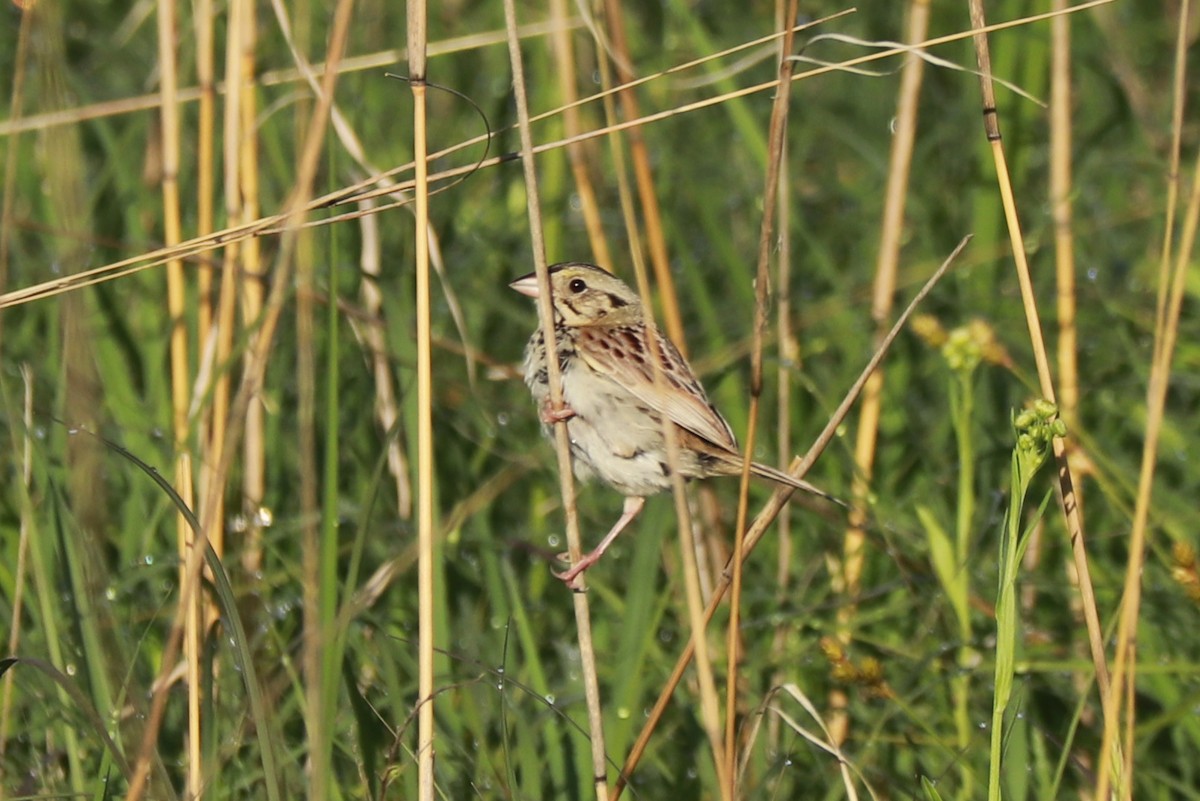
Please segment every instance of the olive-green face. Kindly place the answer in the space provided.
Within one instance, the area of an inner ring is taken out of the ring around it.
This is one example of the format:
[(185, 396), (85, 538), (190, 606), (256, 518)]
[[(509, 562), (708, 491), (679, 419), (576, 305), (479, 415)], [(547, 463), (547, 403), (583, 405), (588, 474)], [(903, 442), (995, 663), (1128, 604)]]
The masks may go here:
[[(598, 267), (581, 263), (564, 263), (551, 267), (550, 275), (553, 307), (564, 325), (576, 327), (603, 325), (626, 325), (641, 322), (641, 305), (637, 294), (621, 280)], [(531, 274), (509, 284), (511, 288), (535, 299), (539, 295), (535, 275)]]

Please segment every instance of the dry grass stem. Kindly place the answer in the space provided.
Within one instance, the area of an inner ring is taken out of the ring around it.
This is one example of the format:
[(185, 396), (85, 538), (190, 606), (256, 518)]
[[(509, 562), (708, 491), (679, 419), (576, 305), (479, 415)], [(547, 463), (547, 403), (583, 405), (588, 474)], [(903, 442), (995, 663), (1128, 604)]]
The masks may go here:
[[(828, 445), (858, 399), (868, 378), (879, 366), (891, 345), (919, 305), (945, 274), (969, 241), (968, 237), (962, 240), (924, 285), (897, 320), (868, 362), (804, 457), (793, 461), (791, 475), (802, 478)], [(695, 636), (687, 643), (676, 662), (625, 761), (610, 801), (617, 801), (641, 760), (650, 739), (693, 656)], [(778, 488), (746, 531), (743, 559), (748, 558), (791, 495), (791, 488)], [(731, 576), (728, 564), (704, 612), (705, 626), (709, 622), (730, 588)]]
[[(768, 133), (768, 163), (765, 176), (763, 208), (754, 281), (755, 299), (754, 325), (752, 333), (749, 421), (744, 443), (737, 512), (731, 561), (730, 614), (728, 625), (724, 748), (725, 770), (729, 798), (741, 797), (738, 781), (737, 713), (739, 649), (744, 533), (749, 507), (750, 468), (756, 439), (759, 404), (763, 388), (763, 338), (769, 311), (770, 264), (775, 236), (775, 219), (788, 124), (792, 84), (790, 78), (795, 62), (785, 56), (779, 62), (779, 90), (774, 99)], [(797, 1), (790, 0), (784, 19), (791, 20), (797, 16)], [(794, 38), (789, 30), (783, 39), (783, 53), (791, 53)]]
[(417, 339), (417, 491), (419, 634), (418, 740), (417, 746), (419, 798), (423, 801), (433, 801), (437, 795), (434, 771), (435, 746), (434, 683), (434, 653), (437, 634), (434, 621), (435, 590), (434, 583), (435, 563), (434, 520), (435, 504), (434, 481), (433, 391), (429, 241), (429, 192), (427, 155), (426, 80), (427, 11), (425, 0), (418, 0), (407, 5), (409, 82), (414, 101), (413, 120), (415, 178), (415, 252)]
[[(291, 284), (292, 256), (299, 228), (294, 226), (283, 233), (272, 286), (255, 338), (248, 351), (251, 355), (243, 372), (242, 383), (232, 404), (222, 457), (201, 500), (200, 535), (188, 557), (180, 597), (195, 591), (206, 550), (209, 546), (208, 533), (214, 524), (213, 513), (219, 508), (225, 480), (233, 460), (233, 451), (242, 434), (247, 407), (259, 393), (280, 316)], [(303, 155), (286, 216), (298, 222), (311, 195), (316, 166), (328, 119), (329, 104), (337, 74), (335, 70), (326, 73), (323, 87), (324, 93), (315, 110), (307, 130), (302, 149)], [(152, 697), (143, 737), (139, 746), (127, 801), (140, 801), (144, 792), (167, 697), (167, 682), (160, 681)], [(339, 0), (333, 15), (334, 23), (329, 42), (329, 61), (336, 62), (344, 50), (353, 4), (348, 0)], [(178, 655), (183, 627), (183, 618), (177, 613), (163, 648), (161, 677), (169, 673)], [(263, 753), (264, 762), (273, 761), (273, 754)]]
[[(212, 250), (251, 237), (281, 232), (290, 215), (282, 213), (262, 217), (249, 224), (231, 226), (210, 235), (187, 240), (175, 248), (158, 248), (132, 257), (0, 295), (0, 309), (53, 296), (157, 267), (174, 258), (190, 259)], [(531, 147), (536, 155), (623, 130), (725, 103), (737, 98), (772, 90), (777, 86), (777, 79), (643, 116), (636, 120), (627, 120)], [(338, 202), (358, 201), (413, 188), (412, 179), (385, 188), (368, 192), (355, 191), (379, 180), (381, 175), (364, 182), (315, 198), (305, 209), (312, 212)], [(802, 72), (793, 76), (792, 81), (809, 79), (858, 64), (889, 58), (907, 50), (892, 49), (868, 54), (833, 65)], [(502, 155), (429, 174), (430, 183), (448, 181), (510, 160), (513, 155)], [(985, 32), (1003, 30), (1050, 18), (1056, 14), (1041, 14), (1009, 22), (992, 24), (978, 30)], [(976, 29), (934, 38), (921, 43), (920, 49), (962, 40), (976, 34)], [(488, 137), (479, 136), (431, 154), (429, 160), (441, 159), (458, 151), (481, 143)], [(322, 226), (359, 218), (364, 211), (302, 223), (292, 220), (289, 225)], [(1068, 13), (1076, 13), (1113, 0), (1093, 0), (1070, 9)], [(388, 177), (413, 170), (412, 162), (383, 173)], [(377, 213), (408, 204), (407, 200), (376, 207), (371, 213)], [(561, 108), (541, 114), (538, 120), (561, 113)], [(594, 95), (580, 102), (589, 102), (601, 95)]]
[[(505, 0), (504, 5), (520, 135), (524, 156), (522, 162), (532, 249), (539, 290), (538, 309), (547, 353), (557, 353), (548, 266), (546, 258), (525, 80), (514, 0)], [(577, 636), (588, 717), (594, 789), (597, 800), (607, 797), (607, 766), (603, 724), (589, 603), (586, 591), (573, 592)], [(579, 562), (582, 552), (569, 443), (565, 420), (554, 425), (556, 450), (569, 553), (572, 562)], [(559, 410), (563, 405), (561, 375), (557, 359), (546, 359), (551, 406)], [(580, 588), (586, 588), (586, 578), (579, 576)]]
[[(1000, 134), (994, 95), (990, 78), (991, 73), (987, 34), (982, 32), (975, 35), (974, 40), (981, 76), (985, 129), (994, 162), (1032, 349), (1037, 369), (1040, 391), (1046, 400), (1056, 403), (1056, 395), (1050, 369), (1018, 215)], [(1102, 695), (1107, 696), (1108, 672), (1097, 608), (1088, 565), (1081, 511), (1075, 497), (1073, 479), (1064, 441), (1055, 437), (1053, 444), (1059, 479), (1059, 495), (1077, 571), (1093, 661)], [(979, 31), (987, 29), (980, 0), (970, 0), (972, 25)]]
[[(1161, 265), (1172, 264), (1169, 274), (1160, 267), (1160, 288), (1154, 354), (1147, 391), (1145, 432), (1118, 627), (1115, 640), (1115, 656), (1111, 685), (1101, 688), (1105, 701), (1105, 718), (1102, 744), (1098, 757), (1103, 765), (1111, 753), (1115, 761), (1124, 750), (1124, 763), (1114, 777), (1105, 769), (1097, 771), (1096, 798), (1109, 798), (1110, 782), (1114, 782), (1113, 792), (1123, 799), (1132, 797), (1133, 771), (1131, 748), (1136, 712), (1134, 701), (1137, 660), (1137, 635), (1141, 602), (1141, 587), (1148, 536), (1148, 526), (1160, 439), (1165, 419), (1165, 408), (1186, 285), (1200, 221), (1200, 158), (1198, 154), (1193, 171), (1190, 196), (1183, 216), (1178, 248), (1171, 249), (1172, 236), (1169, 227), (1164, 239)], [(1180, 9), (1180, 24), (1176, 47), (1176, 63), (1174, 91), (1176, 126), (1171, 138), (1177, 146), (1181, 140), (1180, 117), (1186, 83), (1185, 63), (1187, 43), (1184, 31), (1190, 4), (1185, 0)], [(1123, 749), (1117, 746), (1122, 720), (1125, 724)], [(1167, 216), (1168, 223), (1173, 221), (1173, 194)], [(1178, 164), (1178, 153), (1172, 156), (1172, 165)]]

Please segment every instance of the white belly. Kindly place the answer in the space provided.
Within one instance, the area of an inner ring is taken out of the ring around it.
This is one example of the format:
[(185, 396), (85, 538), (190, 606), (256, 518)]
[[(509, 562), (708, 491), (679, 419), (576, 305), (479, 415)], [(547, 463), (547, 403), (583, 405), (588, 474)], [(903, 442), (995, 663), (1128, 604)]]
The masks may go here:
[(563, 375), (564, 402), (576, 413), (567, 423), (577, 475), (584, 481), (594, 475), (626, 496), (645, 496), (660, 492), (670, 487), (660, 418), (619, 385), (585, 366), (577, 363)]

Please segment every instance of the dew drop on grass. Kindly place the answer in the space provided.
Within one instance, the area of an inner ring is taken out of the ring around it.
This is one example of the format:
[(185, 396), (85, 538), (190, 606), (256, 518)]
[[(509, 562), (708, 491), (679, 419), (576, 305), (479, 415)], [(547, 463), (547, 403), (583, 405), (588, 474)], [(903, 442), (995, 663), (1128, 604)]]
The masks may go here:
[(69, 676), (75, 676), (77, 671), (76, 665), (73, 663), (68, 663), (65, 667), (65, 673)]
[(267, 528), (273, 525), (273, 511), (269, 508), (264, 506), (258, 508), (255, 514), (255, 521), (257, 525), (262, 528)]
[(625, 707), (618, 707), (617, 712), (618, 718), (622, 720), (627, 720), (630, 716), (630, 710)]
[(546, 537), (549, 547), (554, 548), (560, 547), (560, 540), (557, 534)]
[(553, 705), (556, 703), (556, 695), (551, 693), (544, 696), (545, 700), (548, 704)]
[(504, 427), (508, 425), (510, 421), (509, 415), (503, 412), (496, 415), (496, 421), (499, 426)]

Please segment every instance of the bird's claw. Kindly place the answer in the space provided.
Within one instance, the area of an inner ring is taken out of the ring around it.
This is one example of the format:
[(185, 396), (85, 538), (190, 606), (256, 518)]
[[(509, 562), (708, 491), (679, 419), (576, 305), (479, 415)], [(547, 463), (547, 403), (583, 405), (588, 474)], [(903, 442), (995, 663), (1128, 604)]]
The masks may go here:
[(557, 408), (553, 406), (551, 401), (547, 398), (542, 404), (540, 410), (540, 418), (542, 422), (549, 425), (568, 420), (576, 416), (575, 410), (565, 404)]
[[(554, 577), (564, 582), (567, 588), (575, 592), (584, 592), (585, 588), (582, 583), (582, 574), (593, 562), (584, 557), (579, 563), (575, 564), (567, 570), (562, 572), (552, 570), (551, 572)], [(559, 561), (570, 563), (571, 559), (568, 551), (556, 556)]]

